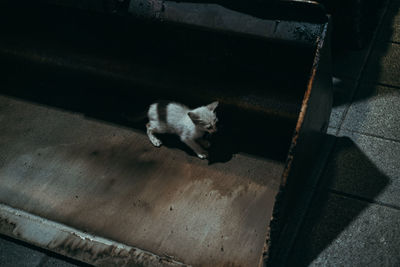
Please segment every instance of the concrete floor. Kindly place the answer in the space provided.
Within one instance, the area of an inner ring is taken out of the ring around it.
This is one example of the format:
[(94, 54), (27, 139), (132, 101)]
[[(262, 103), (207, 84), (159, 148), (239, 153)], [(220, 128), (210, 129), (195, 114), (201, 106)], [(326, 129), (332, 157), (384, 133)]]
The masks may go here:
[[(334, 57), (334, 75), (341, 80), (335, 85), (333, 110), (328, 133), (336, 138), (335, 145), (321, 178), (315, 190), (315, 194), (293, 248), (289, 262), (291, 266), (400, 266), (400, 107), (400, 0), (389, 0), (382, 9), (379, 23), (370, 45), (360, 51), (345, 52)], [(82, 266), (82, 264), (8, 238), (2, 237), (0, 241), (0, 266)]]

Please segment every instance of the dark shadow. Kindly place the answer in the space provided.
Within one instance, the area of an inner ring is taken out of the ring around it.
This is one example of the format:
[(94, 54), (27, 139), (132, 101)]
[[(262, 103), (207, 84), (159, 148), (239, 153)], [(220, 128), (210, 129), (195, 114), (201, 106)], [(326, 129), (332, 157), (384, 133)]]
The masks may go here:
[[(339, 44), (344, 40), (333, 40), (334, 47), (333, 50), (333, 75), (340, 79), (334, 88), (334, 99), (333, 106), (339, 106), (344, 104), (367, 99), (376, 93), (372, 88), (365, 88), (364, 83), (377, 83), (380, 79), (384, 68), (382, 59), (387, 55), (389, 49), (392, 45), (390, 41), (394, 32), (393, 23), (394, 16), (399, 13), (400, 3), (397, 1), (372, 1), (358, 1), (362, 6), (361, 14), (363, 26), (359, 30), (363, 40), (364, 45), (357, 50), (350, 49), (344, 44)], [(354, 87), (354, 83), (360, 73), (361, 73), (358, 89)], [(388, 8), (386, 14), (382, 13)], [(397, 76), (394, 72), (392, 77)], [(371, 50), (369, 46), (373, 46)], [(344, 28), (344, 25), (339, 26)]]
[(298, 235), (290, 257), (288, 266), (307, 266), (318, 257), (320, 253), (330, 246), (349, 225), (356, 220), (359, 215), (369, 206), (372, 200), (380, 194), (389, 183), (389, 178), (381, 172), (350, 138), (346, 137), (336, 137), (336, 144), (328, 160), (327, 165), (317, 187), (313, 198)]
[(352, 0), (348, 1), (344, 0), (316, 0), (325, 6), (327, 13), (332, 15), (333, 30), (332, 35), (332, 43), (334, 52), (338, 52), (340, 53), (347, 49), (361, 49), (367, 46), (371, 40), (373, 32), (378, 22), (378, 11), (382, 6), (384, 1), (374, 0)]
[[(332, 49), (333, 75), (340, 79), (357, 79), (365, 64), (366, 59), (370, 50), (369, 48), (372, 42), (374, 42), (373, 38), (382, 17), (382, 14), (388, 1), (367, 0), (357, 1), (342, 1), (320, 0), (327, 5), (328, 11), (333, 14), (332, 21), (333, 32), (332, 37)], [(343, 93), (348, 98), (353, 98), (354, 88), (346, 88), (342, 93), (339, 89), (339, 94)], [(335, 101), (334, 106), (341, 104)], [(336, 12), (339, 16), (335, 17)]]
[(373, 96), (386, 93), (377, 90), (377, 85), (380, 84), (384, 86), (400, 88), (400, 83), (399, 74), (400, 70), (397, 65), (398, 59), (398, 53), (399, 47), (398, 40), (396, 41), (397, 36), (400, 29), (399, 28), (395, 29), (395, 16), (399, 17), (400, 7), (400, 2), (398, 1), (388, 0), (387, 11), (380, 28), (376, 36), (376, 39), (374, 43), (361, 79), (360, 85), (354, 97), (354, 102), (367, 100)]
[[(147, 120), (145, 112), (154, 99), (146, 95), (138, 93), (132, 95), (127, 87), (117, 85), (108, 81), (102, 81), (102, 86), (96, 86), (97, 80), (87, 81), (80, 79), (72, 81), (64, 77), (58, 81), (40, 81), (28, 82), (24, 79), (22, 83), (15, 80), (0, 89), (0, 93), (28, 101), (69, 111), (82, 114), (88, 117), (138, 130), (144, 134)], [(209, 150), (209, 163), (230, 161), (232, 155), (242, 152), (279, 161), (284, 161), (288, 150), (295, 120), (291, 119), (282, 120), (280, 117), (266, 116), (253, 111), (243, 110), (221, 104), (216, 113), (219, 119), (218, 132), (208, 138), (212, 144)], [(195, 156), (195, 154), (175, 136), (167, 135), (161, 135), (164, 146), (185, 150), (189, 155)], [(136, 120), (138, 114), (142, 116)]]
[[(46, 9), (33, 5), (28, 10), (13, 6), (1, 9), (0, 25), (12, 25), (3, 28), (0, 49), (2, 81), (0, 93), (38, 103), (80, 113), (86, 116), (144, 131), (146, 120), (132, 122), (131, 118), (144, 113), (150, 104), (159, 99), (172, 99), (194, 108), (218, 100), (221, 104), (218, 111), (221, 131), (212, 140), (213, 146), (210, 152), (210, 162), (228, 162), (233, 154), (242, 152), (279, 161), (285, 161), (312, 64), (314, 47), (288, 43), (279, 43), (206, 31), (194, 31), (190, 28), (167, 24), (157, 24), (119, 17), (88, 13), (53, 7)], [(165, 142), (169, 146), (187, 149), (173, 140)]]

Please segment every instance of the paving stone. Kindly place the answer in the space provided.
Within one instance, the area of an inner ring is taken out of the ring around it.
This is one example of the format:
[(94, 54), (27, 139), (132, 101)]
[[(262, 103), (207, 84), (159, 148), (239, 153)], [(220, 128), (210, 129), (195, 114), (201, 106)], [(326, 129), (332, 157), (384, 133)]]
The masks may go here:
[(289, 266), (380, 266), (391, 267), (400, 266), (400, 256), (399, 252), (400, 242), (400, 211), (398, 210), (357, 200), (326, 192), (322, 190), (314, 201), (310, 211), (303, 225), (302, 231), (293, 248)]
[(40, 262), (47, 256), (41, 252), (12, 241), (11, 239), (0, 237), (0, 266), (5, 267), (23, 267), (25, 266), (30, 267), (35, 266), (39, 266)]
[(339, 81), (335, 81), (333, 87), (333, 105), (329, 123), (329, 127), (338, 128), (342, 122), (343, 116), (350, 105), (351, 99), (356, 87), (356, 83), (354, 80), (346, 79), (342, 79)]
[(340, 131), (340, 135), (336, 141), (335, 147), (330, 157), (322, 180), (325, 188), (329, 188), (336, 191), (341, 192), (374, 201), (378, 201), (390, 205), (400, 207), (400, 142), (391, 141), (352, 132)]
[(395, 86), (400, 87), (400, 44), (392, 43), (388, 43), (382, 42), (375, 46), (372, 52), (365, 69), (365, 72), (362, 78), (363, 81), (372, 82)]
[(354, 103), (350, 107), (342, 126), (343, 129), (374, 135), (397, 140), (400, 140), (400, 89), (392, 88), (377, 85), (365, 84), (359, 87)]
[(380, 35), (379, 33), (379, 38), (385, 41), (390, 41), (399, 43), (400, 41), (400, 1), (398, 0), (391, 0), (389, 6), (388, 5), (388, 10), (386, 14), (382, 25)]

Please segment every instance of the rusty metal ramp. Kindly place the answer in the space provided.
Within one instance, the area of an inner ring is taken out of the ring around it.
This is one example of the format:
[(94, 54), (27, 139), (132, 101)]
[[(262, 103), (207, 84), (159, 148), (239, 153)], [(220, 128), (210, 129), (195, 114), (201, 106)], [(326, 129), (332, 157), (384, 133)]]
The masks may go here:
[[(291, 11), (285, 14), (279, 6), (271, 6), (264, 17), (241, 7), (202, 3), (178, 3), (170, 1), (132, 1), (130, 5), (116, 5), (114, 9), (101, 4), (75, 7), (76, 1), (53, 1), (25, 2), (23, 6), (7, 1), (0, 2), (0, 74), (0, 232), (45, 248), (95, 265), (110, 266), (169, 266), (183, 265), (206, 266), (259, 266), (267, 263), (272, 265), (285, 257), (295, 230), (299, 211), (298, 205), (319, 155), (331, 108), (329, 40), (329, 20), (317, 4), (307, 1), (281, 2)], [(144, 132), (146, 120), (134, 119), (159, 97), (181, 102), (193, 107), (218, 100), (220, 104), (217, 113), (220, 123), (219, 132), (213, 136), (209, 160), (200, 160), (174, 137), (164, 136), (162, 148), (153, 147)], [(308, 10), (309, 14), (296, 15), (296, 10)], [(142, 10), (139, 3), (154, 3)]]

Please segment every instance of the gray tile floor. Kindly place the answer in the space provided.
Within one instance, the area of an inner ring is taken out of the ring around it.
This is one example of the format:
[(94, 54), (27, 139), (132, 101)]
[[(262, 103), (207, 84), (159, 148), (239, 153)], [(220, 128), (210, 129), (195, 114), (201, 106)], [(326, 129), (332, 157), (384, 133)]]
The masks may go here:
[(400, 45), (399, 41), (400, 31), (400, 0), (389, 0), (381, 11), (380, 21), (371, 44), (361, 51), (345, 54), (335, 60), (334, 75), (342, 81), (337, 82), (334, 89), (334, 104), (328, 133), (336, 137), (336, 142), (318, 186), (317, 190), (291, 253), (290, 266), (400, 266)]
[[(292, 250), (289, 262), (291, 266), (400, 266), (400, 0), (388, 0), (382, 9), (378, 26), (370, 45), (362, 50), (347, 52), (335, 58), (333, 67), (334, 75), (341, 80), (334, 85), (334, 106), (331, 117), (328, 133), (336, 138), (335, 145), (318, 185), (317, 190)], [(6, 238), (0, 238), (0, 266), (75, 266), (81, 264)]]

